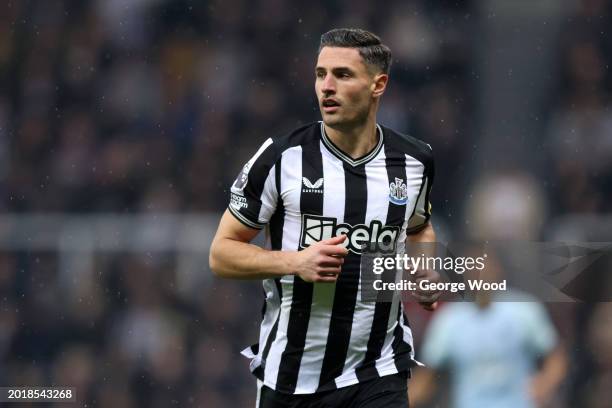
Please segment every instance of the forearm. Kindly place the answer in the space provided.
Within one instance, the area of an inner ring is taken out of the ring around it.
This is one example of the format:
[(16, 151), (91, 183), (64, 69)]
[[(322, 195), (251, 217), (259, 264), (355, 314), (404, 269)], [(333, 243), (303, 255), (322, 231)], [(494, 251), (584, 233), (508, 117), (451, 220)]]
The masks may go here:
[(424, 406), (428, 402), (429, 402), (436, 388), (435, 377), (435, 372), (431, 369), (423, 367), (419, 367), (414, 370), (408, 388), (410, 406), (416, 406), (414, 407)]
[[(405, 242), (406, 248), (406, 252), (408, 256), (417, 257), (422, 256), (426, 258), (435, 257), (436, 253), (435, 243), (437, 239), (432, 224), (428, 222), (426, 226), (419, 231), (408, 235)], [(437, 305), (437, 300), (441, 294), (441, 290), (423, 290), (419, 288), (411, 293), (414, 297), (425, 310), (432, 311), (436, 309)], [(423, 266), (410, 272), (411, 279), (416, 283), (422, 280), (426, 280), (432, 282), (440, 281), (440, 276), (437, 271), (428, 269)]]
[(406, 244), (414, 243), (432, 243), (436, 241), (436, 236), (435, 231), (430, 221), (426, 226), (418, 232), (407, 235)]
[(223, 278), (236, 279), (262, 279), (279, 277), (295, 273), (294, 269), (295, 265), (293, 258), (297, 252), (267, 250), (252, 244), (226, 238), (214, 240), (210, 250), (209, 261), (211, 269), (215, 275)]
[(546, 402), (552, 395), (565, 377), (567, 369), (566, 355), (563, 346), (559, 345), (550, 353), (544, 361), (541, 370), (533, 379), (532, 387), (536, 388), (541, 397), (542, 402)]
[(424, 228), (417, 232), (407, 235), (405, 243), (406, 253), (409, 255), (417, 257), (419, 256), (432, 257), (436, 255), (436, 248), (435, 244), (436, 240), (436, 235), (432, 224), (428, 223)]

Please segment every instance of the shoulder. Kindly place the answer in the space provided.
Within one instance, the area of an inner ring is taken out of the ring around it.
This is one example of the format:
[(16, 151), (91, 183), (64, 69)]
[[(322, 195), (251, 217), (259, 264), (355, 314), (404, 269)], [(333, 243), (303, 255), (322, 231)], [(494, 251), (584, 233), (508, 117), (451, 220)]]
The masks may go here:
[(465, 317), (474, 312), (473, 305), (462, 302), (449, 302), (442, 305), (435, 313), (432, 318), (432, 323), (439, 327), (452, 327), (455, 325), (460, 324)]
[(510, 308), (515, 308), (514, 302), (519, 303), (522, 305), (527, 305), (527, 307), (535, 303), (539, 303), (538, 299), (530, 293), (517, 289), (513, 288), (509, 288), (508, 290), (501, 292), (497, 292), (494, 296), (494, 300), (501, 302), (505, 304), (510, 304)]
[(545, 306), (534, 296), (528, 293), (516, 290), (508, 290), (507, 292), (498, 294), (495, 298), (496, 302), (500, 305), (503, 306), (504, 312), (515, 316), (520, 320), (535, 319), (548, 316)]
[(320, 122), (312, 122), (292, 130), (289, 132), (271, 138), (275, 151), (280, 155), (285, 151), (291, 148), (304, 145), (318, 141), (320, 137)]
[(392, 149), (415, 158), (426, 166), (433, 165), (433, 153), (431, 145), (410, 135), (404, 134), (388, 127), (380, 125), (383, 131), (386, 145)]
[(279, 136), (273, 136), (268, 138), (261, 144), (259, 148), (246, 165), (246, 170), (242, 170), (248, 173), (252, 167), (257, 167), (262, 168), (267, 171), (271, 167), (281, 158), (284, 152), (291, 148), (309, 143), (312, 140), (317, 140), (319, 126), (317, 122), (307, 124)]
[(438, 324), (453, 330), (461, 330), (462, 326), (464, 328), (469, 326), (471, 322), (478, 321), (480, 320), (481, 311), (477, 305), (472, 301), (450, 301), (442, 303), (441, 307), (436, 311), (432, 319), (438, 321)]

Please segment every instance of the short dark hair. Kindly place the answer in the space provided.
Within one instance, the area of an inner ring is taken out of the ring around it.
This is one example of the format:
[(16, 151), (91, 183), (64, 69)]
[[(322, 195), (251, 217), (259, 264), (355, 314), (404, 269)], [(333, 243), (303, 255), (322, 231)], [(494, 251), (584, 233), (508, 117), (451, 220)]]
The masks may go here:
[(318, 52), (320, 53), (323, 47), (327, 46), (331, 47), (356, 48), (366, 64), (377, 68), (385, 74), (389, 74), (392, 56), (390, 48), (381, 42), (380, 38), (376, 35), (368, 31), (357, 28), (337, 28), (324, 33), (321, 37), (320, 44)]

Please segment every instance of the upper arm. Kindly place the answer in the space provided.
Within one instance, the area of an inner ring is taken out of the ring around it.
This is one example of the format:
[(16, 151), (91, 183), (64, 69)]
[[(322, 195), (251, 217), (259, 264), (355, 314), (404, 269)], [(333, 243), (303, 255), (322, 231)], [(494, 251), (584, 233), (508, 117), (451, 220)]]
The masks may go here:
[(249, 242), (254, 239), (260, 230), (246, 226), (241, 222), (228, 210), (226, 210), (223, 215), (219, 224), (213, 243), (221, 239), (229, 239), (244, 242)]
[(430, 221), (432, 208), (430, 201), (430, 195), (434, 179), (435, 172), (433, 155), (430, 147), (428, 144), (423, 151), (423, 155), (421, 158), (423, 165), (423, 175), (421, 184), (412, 214), (410, 216), (407, 221), (407, 232), (411, 234), (412, 230), (417, 232), (424, 228)]

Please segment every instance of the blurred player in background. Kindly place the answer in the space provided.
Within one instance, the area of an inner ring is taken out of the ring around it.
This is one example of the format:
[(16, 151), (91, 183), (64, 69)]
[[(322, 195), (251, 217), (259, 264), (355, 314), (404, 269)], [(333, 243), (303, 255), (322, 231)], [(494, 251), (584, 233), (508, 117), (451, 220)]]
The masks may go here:
[[(322, 35), (315, 71), (315, 88), (323, 121), (305, 125), (284, 136), (268, 138), (243, 169), (231, 188), (231, 202), (221, 221), (210, 251), (210, 267), (218, 276), (239, 279), (262, 279), (266, 297), (259, 343), (242, 352), (251, 358), (251, 370), (258, 379), (258, 407), (358, 406), (363, 407), (407, 407), (407, 371), (415, 364), (412, 337), (398, 294), (388, 303), (367, 303), (361, 300), (361, 259), (363, 244), (373, 246), (375, 250), (403, 252), (405, 242), (434, 242), (435, 235), (430, 219), (429, 197), (434, 174), (431, 146), (376, 123), (376, 116), (381, 98), (388, 84), (391, 53), (375, 34), (359, 29), (334, 29)], [(262, 228), (266, 228), (269, 251), (249, 243)], [(428, 309), (436, 301), (437, 293), (417, 293)], [(420, 271), (420, 278), (435, 278), (435, 272)]]
[[(425, 334), (421, 357), (426, 366), (417, 368), (410, 390), (410, 397), (415, 407), (423, 407), (434, 396), (437, 376), (443, 372), (448, 374), (451, 385), (450, 406), (457, 408), (527, 408), (547, 406), (566, 373), (566, 356), (553, 325), (543, 305), (530, 296), (514, 290), (499, 293), (484, 291), (478, 292), (474, 302), (454, 302), (446, 304), (434, 315)], [(490, 255), (482, 277), (492, 282), (499, 281), (502, 271), (496, 259)]]

